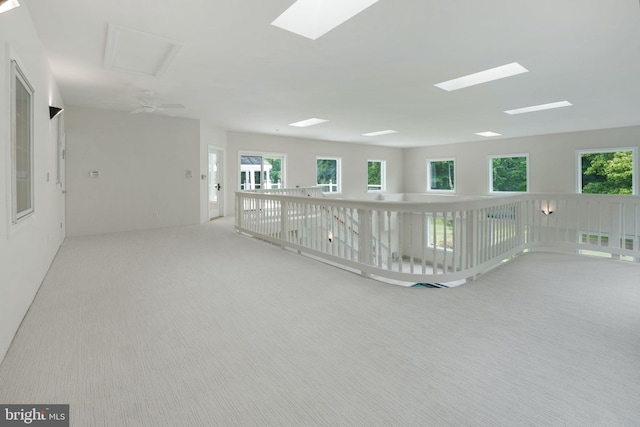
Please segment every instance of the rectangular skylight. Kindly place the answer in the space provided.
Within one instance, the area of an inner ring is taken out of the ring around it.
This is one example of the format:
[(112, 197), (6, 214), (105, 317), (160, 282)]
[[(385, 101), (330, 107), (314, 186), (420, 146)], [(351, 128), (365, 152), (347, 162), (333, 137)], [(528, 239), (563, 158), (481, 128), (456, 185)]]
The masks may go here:
[(367, 133), (363, 134), (363, 136), (377, 136), (396, 133), (398, 132), (394, 130), (381, 130), (383, 131), (379, 131)]
[(516, 75), (528, 72), (528, 70), (516, 62), (511, 63), (483, 71), (465, 76), (455, 79), (436, 84), (435, 86), (447, 91), (451, 91), (460, 89)]
[(379, 0), (297, 0), (294, 4), (278, 17), (270, 24), (310, 39), (315, 40), (364, 10)]
[(475, 134), (477, 135), (487, 137), (499, 136), (503, 135), (501, 134), (490, 131), (486, 131), (484, 132), (479, 132)]
[(12, 9), (21, 5), (19, 3), (17, 0), (7, 0), (3, 2), (1, 0), (0, 3), (0, 13), (2, 13)]
[(506, 110), (505, 113), (513, 115), (516, 114), (520, 114), (525, 113), (545, 110), (558, 108), (570, 106), (574, 105), (565, 100), (566, 101), (562, 101), (545, 104), (521, 108), (518, 109)]
[(328, 120), (316, 118), (311, 118), (309, 119), (289, 124), (290, 126), (301, 127), (306, 127), (323, 123), (328, 121)]

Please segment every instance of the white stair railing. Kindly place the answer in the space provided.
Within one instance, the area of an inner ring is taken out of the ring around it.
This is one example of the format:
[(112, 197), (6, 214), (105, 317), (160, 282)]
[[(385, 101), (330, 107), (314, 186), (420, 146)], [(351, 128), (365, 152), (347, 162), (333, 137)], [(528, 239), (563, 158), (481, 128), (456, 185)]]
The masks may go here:
[(594, 254), (635, 261), (640, 260), (640, 196), (557, 194), (525, 194), (513, 196), (438, 202), (367, 201), (323, 198), (320, 191), (313, 195), (306, 189), (282, 189), (236, 193), (236, 229), (241, 232), (358, 270), (365, 276), (373, 274), (390, 279), (420, 282), (444, 282), (472, 278), (487, 271), (512, 256), (527, 250), (539, 250)]

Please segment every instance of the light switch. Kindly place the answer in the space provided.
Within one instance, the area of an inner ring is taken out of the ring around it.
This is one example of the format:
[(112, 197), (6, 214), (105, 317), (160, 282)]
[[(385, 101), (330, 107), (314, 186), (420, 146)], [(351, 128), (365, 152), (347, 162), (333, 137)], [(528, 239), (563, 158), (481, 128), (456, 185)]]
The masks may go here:
[(187, 179), (191, 179), (193, 176), (192, 170), (186, 170), (185, 176)]

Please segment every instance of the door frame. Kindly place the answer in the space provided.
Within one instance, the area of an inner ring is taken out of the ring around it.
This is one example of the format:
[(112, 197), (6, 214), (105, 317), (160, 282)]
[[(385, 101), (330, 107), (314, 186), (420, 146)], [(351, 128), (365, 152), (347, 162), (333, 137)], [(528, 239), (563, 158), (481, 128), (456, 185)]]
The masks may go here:
[(221, 188), (218, 191), (218, 211), (219, 217), (225, 216), (225, 189), (226, 191), (224, 180), (225, 152), (224, 148), (210, 144), (207, 144), (207, 182), (206, 201), (208, 220), (212, 219), (209, 201), (209, 191), (212, 184), (211, 181), (211, 175), (209, 172), (209, 154), (216, 151), (218, 159), (218, 182)]

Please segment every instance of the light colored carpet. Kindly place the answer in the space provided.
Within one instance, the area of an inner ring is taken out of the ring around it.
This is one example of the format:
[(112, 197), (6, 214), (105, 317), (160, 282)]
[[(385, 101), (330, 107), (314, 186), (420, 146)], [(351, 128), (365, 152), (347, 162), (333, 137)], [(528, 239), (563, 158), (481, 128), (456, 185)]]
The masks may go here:
[(64, 244), (0, 368), (0, 403), (70, 403), (72, 426), (640, 426), (640, 265), (566, 255), (526, 254), (467, 285), (451, 289), (410, 289), (375, 282), (234, 233), (229, 218), (198, 226), (67, 239)]

